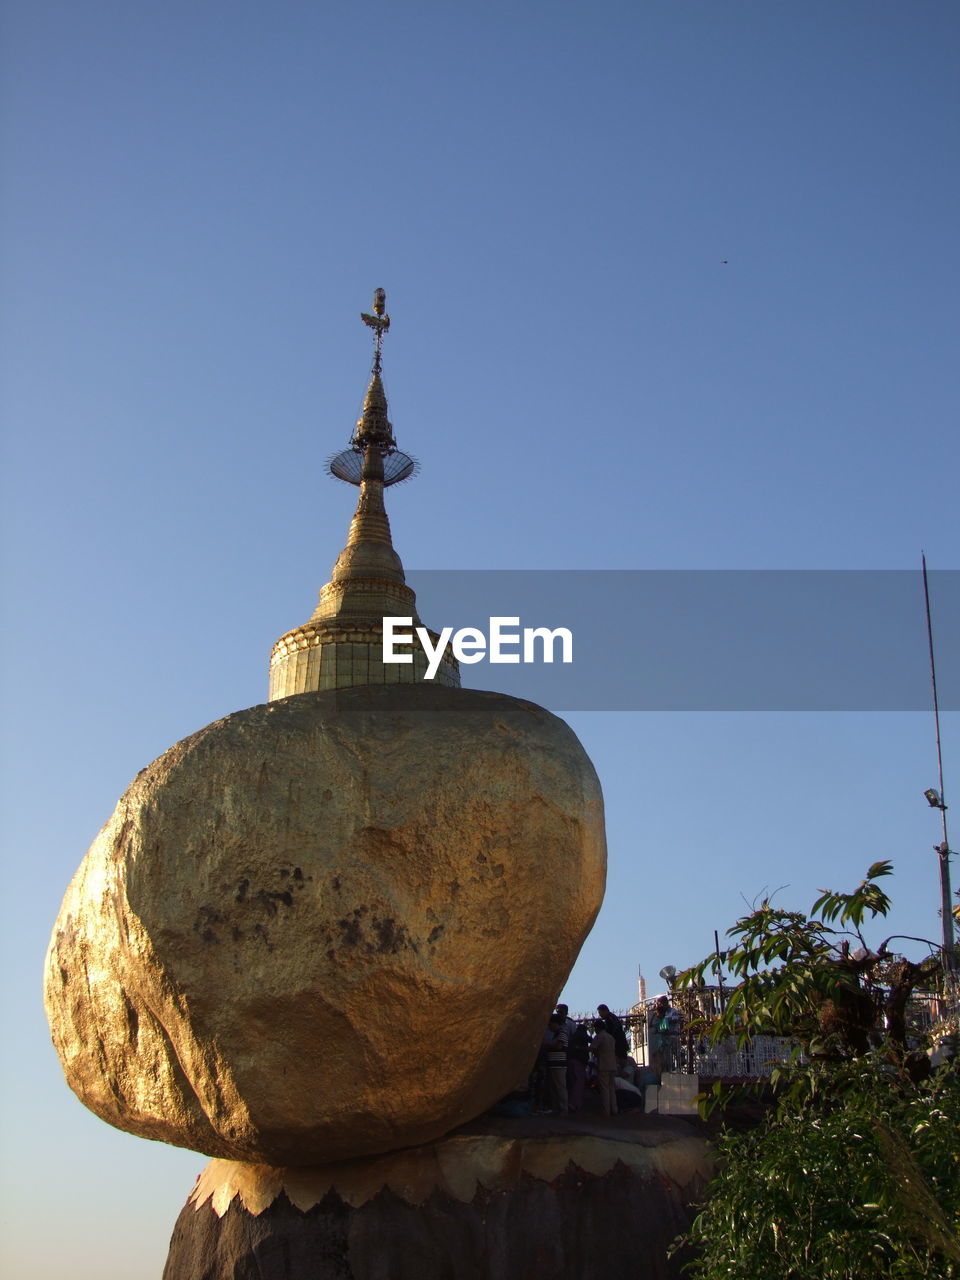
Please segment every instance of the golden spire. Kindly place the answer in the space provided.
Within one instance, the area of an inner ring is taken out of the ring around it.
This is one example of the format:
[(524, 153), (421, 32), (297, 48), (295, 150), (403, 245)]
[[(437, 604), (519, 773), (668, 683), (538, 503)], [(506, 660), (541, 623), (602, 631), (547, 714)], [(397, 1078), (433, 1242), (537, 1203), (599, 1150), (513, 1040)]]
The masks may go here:
[[(382, 381), (382, 340), (390, 326), (390, 318), (385, 312), (386, 295), (381, 287), (374, 294), (374, 314), (360, 313), (362, 321), (374, 331), (374, 355), (370, 379), (360, 416), (356, 423), (349, 448), (334, 456), (328, 464), (329, 471), (337, 478), (356, 485), (362, 485), (364, 479), (379, 480), (386, 487), (409, 478), (416, 470), (415, 460), (398, 450), (389, 418), (386, 395)], [(375, 459), (378, 455), (382, 464), (381, 472), (377, 471)]]
[(374, 330), (375, 346), (371, 378), (364, 401), (362, 412), (351, 443), (356, 447), (368, 451), (371, 445), (381, 449), (396, 450), (396, 445), (392, 431), (392, 424), (388, 421), (386, 396), (382, 383), (382, 340), (390, 325), (390, 318), (385, 312), (386, 294), (381, 287), (374, 292), (374, 314), (361, 313), (362, 321)]
[[(281, 637), (275, 646), (271, 666), (271, 699), (309, 690), (372, 683), (407, 682), (424, 678), (422, 655), (416, 656), (414, 670), (408, 665), (385, 666), (382, 661), (382, 623), (385, 616), (412, 617), (414, 627), (420, 624), (413, 590), (406, 585), (402, 562), (394, 549), (384, 499), (384, 489), (411, 476), (417, 467), (413, 458), (397, 449), (382, 381), (382, 341), (390, 326), (383, 289), (375, 290), (372, 316), (361, 312), (361, 318), (374, 332), (374, 355), (369, 386), (348, 448), (329, 460), (329, 471), (337, 478), (358, 486), (360, 490), (346, 545), (336, 560), (330, 581), (321, 588), (318, 605), (308, 623)], [(437, 677), (438, 683), (460, 685), (456, 661), (449, 654)]]
[[(400, 582), (404, 581), (402, 566), (393, 548), (390, 528), (383, 497), (384, 487), (391, 482), (386, 476), (385, 459), (398, 456), (381, 376), (383, 335), (389, 330), (390, 318), (385, 312), (386, 291), (379, 287), (374, 294), (374, 315), (361, 313), (361, 319), (374, 330), (375, 346), (371, 377), (351, 442), (351, 450), (333, 460), (331, 467), (334, 475), (360, 485), (360, 492), (346, 547), (338, 559), (330, 586), (352, 574), (355, 556), (350, 549), (369, 544), (368, 552), (358, 557), (370, 568), (376, 567), (382, 575)], [(349, 460), (351, 475), (346, 477), (333, 464)], [(355, 474), (359, 463), (359, 478)]]

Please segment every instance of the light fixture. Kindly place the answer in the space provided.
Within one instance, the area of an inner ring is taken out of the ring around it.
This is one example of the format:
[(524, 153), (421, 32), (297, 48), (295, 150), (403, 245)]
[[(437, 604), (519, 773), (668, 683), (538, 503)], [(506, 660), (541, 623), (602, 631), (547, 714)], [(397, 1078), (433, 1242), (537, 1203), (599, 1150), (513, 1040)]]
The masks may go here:
[(944, 808), (939, 792), (932, 788), (925, 790), (924, 794), (930, 807), (939, 808)]

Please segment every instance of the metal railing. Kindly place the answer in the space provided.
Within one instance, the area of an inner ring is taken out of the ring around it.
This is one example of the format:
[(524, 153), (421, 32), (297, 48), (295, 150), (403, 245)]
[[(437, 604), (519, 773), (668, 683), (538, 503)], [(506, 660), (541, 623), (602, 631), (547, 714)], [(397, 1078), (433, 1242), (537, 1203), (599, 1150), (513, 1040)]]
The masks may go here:
[[(736, 1079), (764, 1079), (778, 1066), (796, 1058), (796, 1041), (789, 1037), (757, 1035), (743, 1047), (732, 1037), (712, 1046), (704, 1034), (704, 1026), (720, 1015), (722, 995), (729, 996), (729, 989), (722, 993), (719, 987), (704, 987), (673, 993), (672, 1001), (681, 1018), (676, 1043), (668, 1054), (668, 1069), (683, 1074)], [(927, 991), (916, 991), (909, 1002), (909, 1024), (921, 1035), (952, 1015), (956, 1020), (958, 1009), (945, 1009), (943, 994)], [(654, 1001), (622, 1011), (613, 1011), (623, 1025), (634, 1058), (639, 1065), (650, 1065), (651, 1057), (648, 1041), (648, 1017)], [(592, 1029), (595, 1013), (574, 1014), (574, 1020)]]

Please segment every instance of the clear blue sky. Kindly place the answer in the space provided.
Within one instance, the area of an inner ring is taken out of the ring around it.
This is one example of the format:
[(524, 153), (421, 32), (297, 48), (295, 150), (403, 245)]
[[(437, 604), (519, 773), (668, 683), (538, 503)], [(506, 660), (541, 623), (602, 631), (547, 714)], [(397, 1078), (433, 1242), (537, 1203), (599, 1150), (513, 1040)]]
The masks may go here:
[[(387, 3), (7, 0), (2, 19), (4, 537), (5, 877), (4, 1191), (0, 1197), (0, 1245), (10, 1277), (156, 1280), (172, 1225), (203, 1158), (118, 1134), (84, 1111), (64, 1086), (39, 1003), (43, 953), (65, 884), (130, 778), (171, 743), (217, 717), (266, 698), (266, 660), (275, 637), (307, 617), (345, 536), (354, 494), (323, 476), (323, 459), (346, 443), (364, 390), (370, 346), (356, 315), (383, 284), (393, 319), (385, 374), (399, 443), (422, 459), (423, 474), (389, 500), (396, 545), (410, 568), (916, 568), (922, 547), (935, 567), (957, 569), (957, 7), (953, 0), (531, 2)], [(566, 989), (572, 1007), (632, 1001), (637, 970), (692, 962), (765, 886), (789, 905), (809, 906), (819, 886), (850, 887), (878, 857), (896, 862), (894, 928), (936, 936), (936, 818), (920, 794), (936, 780), (930, 715), (578, 714), (568, 716), (597, 765), (610, 811), (608, 901)], [(948, 799), (960, 764), (958, 715), (944, 720)]]

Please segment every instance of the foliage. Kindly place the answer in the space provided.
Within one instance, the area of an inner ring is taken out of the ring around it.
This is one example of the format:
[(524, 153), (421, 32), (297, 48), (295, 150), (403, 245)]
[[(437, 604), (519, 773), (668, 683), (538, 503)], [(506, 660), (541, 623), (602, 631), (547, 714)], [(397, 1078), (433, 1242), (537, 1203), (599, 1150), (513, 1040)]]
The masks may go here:
[[(719, 1166), (705, 1205), (683, 1244), (693, 1246), (694, 1258), (686, 1270), (697, 1280), (862, 1280), (933, 1280), (960, 1279), (960, 1074), (954, 1061), (930, 1076), (927, 1056), (909, 1052), (908, 998), (917, 986), (929, 985), (941, 968), (936, 953), (914, 963), (889, 951), (892, 936), (871, 950), (861, 931), (865, 922), (887, 914), (892, 904), (877, 881), (890, 873), (891, 864), (878, 861), (851, 894), (822, 891), (808, 914), (780, 910), (766, 898), (727, 932), (734, 944), (718, 957), (738, 982), (721, 1014), (705, 1032), (715, 1042), (734, 1035), (741, 1043), (759, 1033), (794, 1037), (799, 1050), (792, 1064), (776, 1069), (772, 1078), (776, 1099), (763, 1124), (747, 1133), (724, 1132), (717, 1143)], [(679, 986), (694, 993), (718, 959), (712, 956), (680, 975)], [(712, 1100), (724, 1106), (733, 1095), (718, 1086)]]
[[(861, 930), (866, 919), (886, 915), (892, 904), (877, 881), (891, 873), (890, 862), (876, 862), (852, 894), (823, 890), (808, 914), (777, 908), (767, 897), (727, 932), (734, 944), (718, 958), (737, 982), (730, 994), (723, 1012), (705, 1031), (714, 1043), (733, 1035), (741, 1044), (754, 1035), (769, 1034), (794, 1037), (806, 1055), (842, 1060), (866, 1052), (883, 1037), (902, 1049), (907, 1043), (906, 1001), (916, 986), (926, 984), (939, 972), (940, 961), (934, 953), (915, 964), (889, 951), (893, 935), (871, 950)], [(719, 960), (713, 954), (677, 977), (680, 989), (696, 989)], [(851, 952), (851, 941), (860, 945)]]
[(720, 1173), (686, 1241), (696, 1248), (696, 1257), (686, 1270), (697, 1280), (717, 1280), (748, 1276), (753, 1280), (908, 1280), (960, 1278), (960, 1148), (960, 1075), (952, 1063), (917, 1085), (878, 1051), (850, 1062), (812, 1070), (830, 1075), (830, 1087), (796, 1096), (793, 1105), (783, 1106), (760, 1127), (746, 1134), (725, 1133), (719, 1140)]

